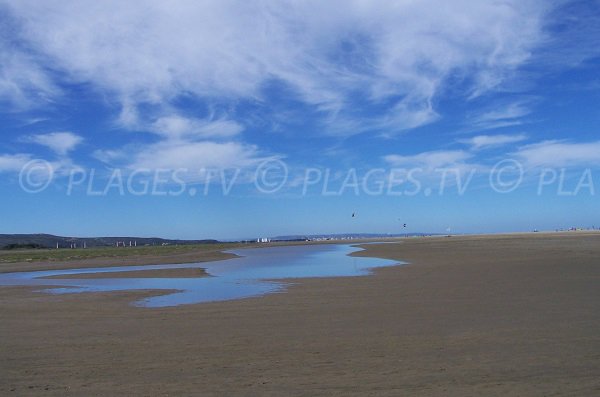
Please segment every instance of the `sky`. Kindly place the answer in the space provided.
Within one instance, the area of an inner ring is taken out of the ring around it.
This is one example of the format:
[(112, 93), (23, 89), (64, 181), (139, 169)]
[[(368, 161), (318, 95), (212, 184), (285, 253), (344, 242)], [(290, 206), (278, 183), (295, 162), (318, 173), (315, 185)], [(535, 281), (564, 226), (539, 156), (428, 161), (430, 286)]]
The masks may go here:
[(50, 233), (69, 236), (133, 235), (193, 239), (230, 239), (299, 234), (344, 233), (486, 233), (600, 226), (600, 39), (600, 1), (505, 0), (341, 1), (138, 1), (0, 0), (0, 233)]

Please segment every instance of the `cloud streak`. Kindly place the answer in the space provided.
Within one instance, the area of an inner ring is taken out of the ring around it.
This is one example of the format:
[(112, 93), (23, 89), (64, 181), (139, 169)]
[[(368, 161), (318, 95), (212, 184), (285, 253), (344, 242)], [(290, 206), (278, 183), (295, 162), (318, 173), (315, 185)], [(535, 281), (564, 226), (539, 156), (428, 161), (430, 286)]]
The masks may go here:
[(494, 108), (479, 112), (471, 116), (468, 121), (472, 128), (480, 130), (486, 130), (512, 126), (524, 124), (524, 117), (528, 116), (532, 111), (530, 107), (530, 101), (521, 100), (506, 104), (497, 104)]
[(472, 150), (479, 150), (501, 146), (507, 145), (508, 144), (520, 142), (527, 139), (527, 135), (523, 134), (508, 135), (504, 134), (500, 134), (496, 135), (480, 135), (467, 139), (458, 140), (461, 143), (466, 144), (470, 146)]
[(455, 167), (464, 165), (466, 161), (473, 157), (472, 153), (462, 150), (449, 150), (447, 151), (442, 150), (438, 151), (432, 151), (424, 152), (414, 155), (401, 155), (393, 154), (384, 156), (385, 161), (392, 166), (397, 167), (416, 168), (420, 167), (427, 171), (432, 171), (439, 168), (450, 167)]

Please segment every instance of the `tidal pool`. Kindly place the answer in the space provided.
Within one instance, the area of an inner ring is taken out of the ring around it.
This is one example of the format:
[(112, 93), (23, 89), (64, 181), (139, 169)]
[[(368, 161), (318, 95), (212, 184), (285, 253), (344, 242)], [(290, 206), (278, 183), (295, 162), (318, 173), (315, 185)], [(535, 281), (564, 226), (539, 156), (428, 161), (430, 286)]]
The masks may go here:
[[(367, 275), (375, 268), (403, 264), (397, 261), (375, 258), (353, 257), (347, 255), (362, 249), (348, 245), (300, 245), (277, 247), (227, 250), (240, 257), (227, 260), (187, 264), (176, 264), (112, 267), (8, 273), (0, 275), (0, 286), (36, 286), (45, 287), (41, 291), (53, 294), (120, 291), (127, 290), (158, 290), (160, 294), (133, 302), (133, 305), (143, 307), (163, 307), (246, 298), (284, 291), (293, 278), (362, 276)], [(205, 269), (209, 276), (196, 278), (105, 278), (89, 279), (81, 278), (49, 279), (44, 277), (67, 275), (79, 275), (147, 270), (174, 269), (201, 268)]]

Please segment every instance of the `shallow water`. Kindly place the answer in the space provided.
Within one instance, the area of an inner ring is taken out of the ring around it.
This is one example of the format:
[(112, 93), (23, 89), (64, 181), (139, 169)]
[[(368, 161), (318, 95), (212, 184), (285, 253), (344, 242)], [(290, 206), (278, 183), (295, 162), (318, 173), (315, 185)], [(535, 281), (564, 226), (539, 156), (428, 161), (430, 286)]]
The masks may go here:
[[(347, 255), (361, 249), (347, 245), (301, 245), (296, 246), (242, 249), (226, 251), (241, 256), (230, 260), (186, 264), (150, 265), (24, 272), (0, 274), (0, 286), (44, 286), (41, 291), (54, 294), (121, 291), (126, 290), (162, 290), (159, 296), (154, 296), (133, 302), (133, 305), (144, 307), (164, 307), (215, 301), (238, 299), (285, 291), (286, 285), (295, 278), (357, 276), (369, 275), (371, 269), (401, 264), (396, 261), (374, 258), (352, 257)], [(178, 268), (203, 268), (211, 277), (187, 278), (141, 278), (65, 279), (46, 279), (42, 277), (67, 275), (122, 272), (145, 270), (175, 269)]]

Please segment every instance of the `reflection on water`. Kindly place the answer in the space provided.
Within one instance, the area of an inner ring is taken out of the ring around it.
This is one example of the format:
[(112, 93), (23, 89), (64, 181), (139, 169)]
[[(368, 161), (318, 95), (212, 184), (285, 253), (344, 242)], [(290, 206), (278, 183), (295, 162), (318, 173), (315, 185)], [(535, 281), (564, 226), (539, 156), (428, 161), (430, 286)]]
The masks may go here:
[[(159, 296), (154, 296), (133, 302), (135, 306), (152, 307), (163, 307), (214, 301), (230, 300), (263, 295), (285, 290), (286, 282), (276, 280), (313, 277), (363, 276), (370, 273), (370, 269), (400, 264), (396, 261), (374, 258), (352, 257), (347, 255), (360, 249), (347, 245), (303, 245), (297, 246), (243, 249), (227, 251), (241, 256), (230, 260), (189, 264), (134, 266), (24, 272), (0, 274), (0, 286), (44, 286), (43, 291), (54, 294), (132, 290), (163, 290)], [(204, 268), (211, 277), (191, 278), (107, 278), (89, 279), (59, 278), (47, 279), (42, 277), (53, 276), (169, 269), (177, 268)]]

